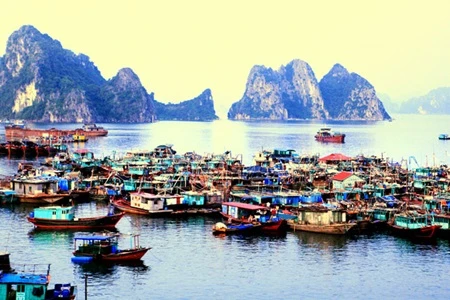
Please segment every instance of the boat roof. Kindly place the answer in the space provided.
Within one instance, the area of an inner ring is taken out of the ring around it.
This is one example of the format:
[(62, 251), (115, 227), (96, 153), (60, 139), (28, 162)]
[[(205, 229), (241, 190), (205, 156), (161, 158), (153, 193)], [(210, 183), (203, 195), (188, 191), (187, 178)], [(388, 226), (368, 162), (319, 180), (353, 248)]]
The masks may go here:
[(223, 202), (222, 205), (225, 205), (239, 208), (249, 210), (258, 210), (265, 209), (263, 210), (269, 209), (265, 206), (257, 205), (243, 203), (237, 202)]
[(113, 236), (109, 235), (103, 235), (97, 234), (99, 235), (80, 235), (75, 237), (74, 239), (77, 240), (93, 240), (104, 241), (109, 240), (113, 238)]
[(20, 273), (4, 273), (0, 274), (0, 284), (31, 284), (46, 285), (50, 282), (46, 274), (40, 274)]
[(50, 210), (67, 209), (74, 209), (74, 206), (58, 206), (54, 205), (56, 206), (47, 206), (35, 208), (35, 210)]

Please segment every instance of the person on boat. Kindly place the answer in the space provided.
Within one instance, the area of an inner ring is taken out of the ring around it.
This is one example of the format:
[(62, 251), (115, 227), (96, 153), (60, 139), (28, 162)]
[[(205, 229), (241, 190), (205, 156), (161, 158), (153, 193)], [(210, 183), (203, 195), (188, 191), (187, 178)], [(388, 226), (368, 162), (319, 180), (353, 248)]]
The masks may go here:
[(253, 216), (253, 215), (250, 214), (247, 220), (249, 222), (247, 223), (251, 223), (255, 220)]

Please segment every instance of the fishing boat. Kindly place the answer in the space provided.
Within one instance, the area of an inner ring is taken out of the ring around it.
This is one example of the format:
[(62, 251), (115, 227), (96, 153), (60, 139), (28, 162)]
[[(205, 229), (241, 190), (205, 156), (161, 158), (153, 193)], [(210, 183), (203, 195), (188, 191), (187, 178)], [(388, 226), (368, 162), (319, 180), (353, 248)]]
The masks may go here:
[(225, 221), (228, 223), (241, 224), (246, 224), (255, 222), (259, 222), (261, 225), (260, 230), (264, 233), (286, 233), (288, 227), (286, 220), (277, 217), (276, 210), (265, 206), (236, 202), (222, 202), (222, 210), (220, 213)]
[(344, 140), (346, 135), (342, 133), (332, 131), (331, 128), (325, 127), (327, 128), (320, 128), (320, 130), (316, 133), (315, 137), (316, 141), (323, 142), (344, 143)]
[(174, 211), (171, 209), (167, 209), (165, 196), (158, 195), (142, 192), (129, 193), (130, 200), (129, 201), (121, 197), (113, 197), (111, 200), (111, 204), (116, 208), (124, 212), (135, 214), (145, 215), (152, 216), (160, 216), (169, 215)]
[(107, 263), (123, 263), (140, 261), (141, 259), (152, 247), (143, 247), (139, 245), (139, 234), (130, 234), (130, 248), (126, 249), (119, 249), (118, 245), (119, 243), (119, 234), (109, 233), (95, 233), (91, 235), (79, 235), (74, 238), (74, 244), (75, 250), (73, 253), (72, 262), (77, 263), (102, 262)]
[(395, 215), (388, 223), (388, 225), (394, 235), (407, 238), (414, 240), (425, 242), (434, 240), (437, 236), (438, 232), (442, 225), (432, 224), (431, 219), (433, 218), (428, 214), (420, 214), (413, 211), (403, 212)]
[(59, 206), (49, 206), (47, 207), (42, 207), (36, 208), (27, 216), (27, 220), (33, 224), (35, 228), (42, 229), (58, 230), (71, 229), (115, 229), (116, 224), (118, 223), (125, 213), (113, 214), (110, 210), (106, 216), (75, 218), (74, 206), (65, 207)]
[(250, 234), (257, 233), (261, 227), (261, 224), (258, 222), (249, 223), (233, 224), (226, 224), (221, 222), (217, 222), (217, 223), (213, 225), (212, 230), (213, 234)]
[(351, 233), (357, 224), (356, 222), (347, 222), (346, 210), (334, 209), (329, 209), (325, 207), (316, 207), (313, 206), (309, 207), (305, 207), (299, 208), (297, 220), (289, 220), (288, 223), (291, 229), (295, 231), (302, 231), (336, 235), (343, 235)]
[(15, 191), (20, 203), (47, 204), (54, 204), (59, 201), (61, 201), (70, 197), (70, 194), (67, 192), (58, 192), (58, 180), (55, 178), (33, 177), (24, 177), (22, 178), (16, 178), (11, 181), (11, 189)]
[(7, 299), (24, 300), (28, 299), (37, 300), (71, 300), (76, 298), (77, 292), (77, 286), (68, 283), (62, 284), (55, 284), (53, 288), (49, 288), (50, 278), (50, 265), (48, 264), (43, 265), (31, 264), (21, 265), (21, 271), (19, 272), (12, 269), (9, 260), (9, 253), (3, 251), (0, 255), (0, 299)]

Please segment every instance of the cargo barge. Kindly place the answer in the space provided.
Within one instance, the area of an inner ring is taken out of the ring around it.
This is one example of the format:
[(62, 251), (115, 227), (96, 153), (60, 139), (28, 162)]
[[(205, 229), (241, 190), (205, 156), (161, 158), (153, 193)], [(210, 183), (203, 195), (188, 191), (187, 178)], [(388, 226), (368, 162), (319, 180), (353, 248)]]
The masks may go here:
[(102, 127), (94, 124), (84, 124), (82, 128), (63, 130), (54, 128), (46, 129), (38, 129), (24, 128), (13, 124), (5, 126), (5, 135), (7, 140), (18, 139), (22, 140), (23, 139), (42, 137), (48, 138), (49, 137), (60, 137), (78, 135), (78, 136), (83, 135), (87, 137), (106, 136), (108, 133), (108, 131)]

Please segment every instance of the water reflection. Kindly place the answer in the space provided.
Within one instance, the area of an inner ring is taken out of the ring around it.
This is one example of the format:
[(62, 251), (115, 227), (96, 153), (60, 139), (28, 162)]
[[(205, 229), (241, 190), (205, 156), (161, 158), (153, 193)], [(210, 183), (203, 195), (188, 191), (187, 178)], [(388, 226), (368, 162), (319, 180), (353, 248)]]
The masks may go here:
[(62, 244), (71, 244), (74, 237), (75, 233), (74, 231), (51, 231), (45, 230), (33, 229), (28, 232), (28, 236), (30, 240), (36, 245), (43, 244), (41, 245)]
[(338, 249), (342, 248), (348, 244), (351, 239), (351, 237), (344, 235), (332, 235), (316, 233), (306, 232), (300, 231), (296, 231), (291, 233), (299, 239), (298, 244), (301, 246), (307, 246), (315, 248), (322, 250)]
[(117, 273), (120, 268), (120, 272), (126, 271), (131, 273), (135, 275), (142, 274), (152, 269), (149, 266), (145, 265), (144, 261), (140, 260), (140, 261), (131, 262), (111, 263), (92, 263), (74, 264), (76, 273), (81, 277), (88, 276), (95, 279), (99, 279), (110, 276)]

